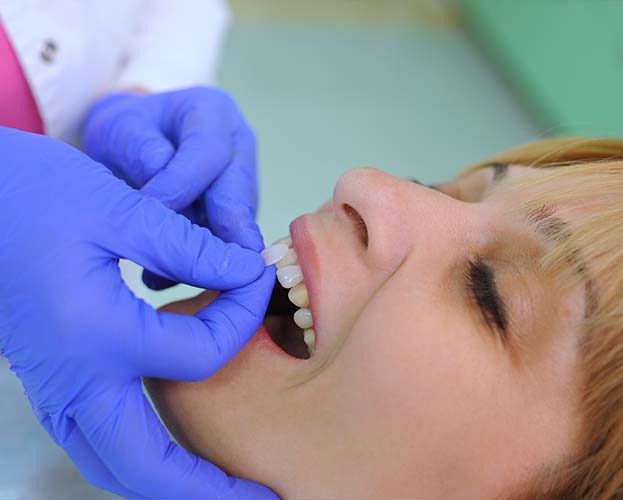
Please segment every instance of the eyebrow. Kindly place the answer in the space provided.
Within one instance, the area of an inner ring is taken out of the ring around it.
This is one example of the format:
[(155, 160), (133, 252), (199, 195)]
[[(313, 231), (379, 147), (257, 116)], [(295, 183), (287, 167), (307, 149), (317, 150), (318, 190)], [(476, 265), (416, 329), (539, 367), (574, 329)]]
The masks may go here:
[[(495, 162), (487, 165), (483, 168), (493, 168), (493, 175), (491, 184), (498, 184), (506, 178), (508, 174), (510, 165), (505, 163)], [(442, 191), (438, 185), (434, 184), (426, 184), (421, 182), (414, 178), (408, 178), (408, 180), (416, 184), (438, 191)]]
[[(562, 219), (555, 216), (553, 207), (546, 205), (530, 211), (527, 215), (527, 221), (533, 229), (547, 241), (554, 245), (562, 243), (569, 240), (573, 234), (568, 223)], [(585, 295), (585, 305), (584, 317), (587, 318), (592, 313), (595, 303), (593, 294), (595, 289), (594, 282), (591, 278), (585, 261), (580, 257), (580, 253), (577, 248), (573, 248), (568, 258), (569, 262), (581, 278), (584, 283)]]
[(433, 184), (426, 184), (421, 182), (414, 178), (408, 178), (408, 180), (416, 184), (432, 189), (438, 191), (440, 191), (439, 187), (437, 185)]
[(496, 162), (497, 163), (492, 163), (486, 166), (493, 169), (493, 180), (492, 178), (493, 183), (499, 183), (507, 177), (509, 170), (509, 164)]

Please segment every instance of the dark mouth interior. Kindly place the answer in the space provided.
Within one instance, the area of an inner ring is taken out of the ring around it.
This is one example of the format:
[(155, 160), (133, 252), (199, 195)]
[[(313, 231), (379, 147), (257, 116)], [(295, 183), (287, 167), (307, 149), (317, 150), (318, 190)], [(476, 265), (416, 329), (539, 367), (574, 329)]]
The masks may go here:
[(271, 297), (265, 318), (263, 324), (272, 340), (284, 351), (294, 357), (301, 359), (309, 359), (310, 357), (307, 347), (303, 339), (303, 331), (293, 322), (293, 316), (298, 308), (290, 301), (287, 295), (288, 291), (276, 281)]

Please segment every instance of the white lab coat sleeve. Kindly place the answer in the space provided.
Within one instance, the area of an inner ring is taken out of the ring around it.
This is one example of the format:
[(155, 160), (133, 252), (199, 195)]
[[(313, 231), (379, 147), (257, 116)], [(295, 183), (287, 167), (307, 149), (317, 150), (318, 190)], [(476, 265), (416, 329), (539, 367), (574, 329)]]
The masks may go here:
[(125, 62), (118, 79), (115, 84), (115, 88), (142, 87), (154, 92), (214, 83), (216, 72), (225, 35), (230, 23), (230, 11), (226, 0), (144, 0), (143, 13), (138, 20), (135, 32), (125, 55)]

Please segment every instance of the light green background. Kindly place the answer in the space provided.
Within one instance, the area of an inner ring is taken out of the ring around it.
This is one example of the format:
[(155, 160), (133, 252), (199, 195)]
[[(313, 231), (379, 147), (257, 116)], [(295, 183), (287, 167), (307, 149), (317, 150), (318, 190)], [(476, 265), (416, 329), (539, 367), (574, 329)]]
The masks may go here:
[(508, 81), (534, 113), (542, 126), (549, 134), (562, 135), (606, 136), (622, 137), (623, 133), (623, 30), (623, 0), (459, 0), (464, 16), (485, 49), (507, 77)]

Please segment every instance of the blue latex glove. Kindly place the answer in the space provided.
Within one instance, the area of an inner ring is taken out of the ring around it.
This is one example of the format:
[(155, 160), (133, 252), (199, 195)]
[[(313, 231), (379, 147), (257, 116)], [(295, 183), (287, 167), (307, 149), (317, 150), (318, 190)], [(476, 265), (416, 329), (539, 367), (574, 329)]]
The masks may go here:
[[(273, 493), (258, 484), (229, 477), (213, 465), (189, 454), (172, 442), (143, 395), (140, 376), (197, 381), (211, 376), (241, 348), (261, 322), (274, 281), (274, 268), (266, 268), (259, 254), (234, 244), (226, 244), (154, 199), (133, 189), (79, 151), (50, 138), (0, 127), (0, 350), (22, 382), (37, 418), (90, 482), (126, 498), (175, 499), (276, 499)], [(225, 291), (218, 299), (194, 316), (158, 312), (134, 296), (121, 280), (118, 264), (118, 257), (130, 258), (168, 278), (203, 287)]]
[[(255, 219), (257, 203), (256, 148), (254, 135), (229, 95), (218, 89), (202, 87), (148, 95), (130, 93), (112, 94), (104, 97), (90, 110), (83, 127), (83, 142), (86, 152), (94, 159), (106, 165), (119, 177), (124, 179), (132, 186), (155, 197), (174, 210), (184, 214), (194, 223), (208, 228), (221, 239), (258, 251), (264, 247)], [(163, 289), (176, 284), (146, 269), (143, 274), (144, 283), (152, 289)]]

